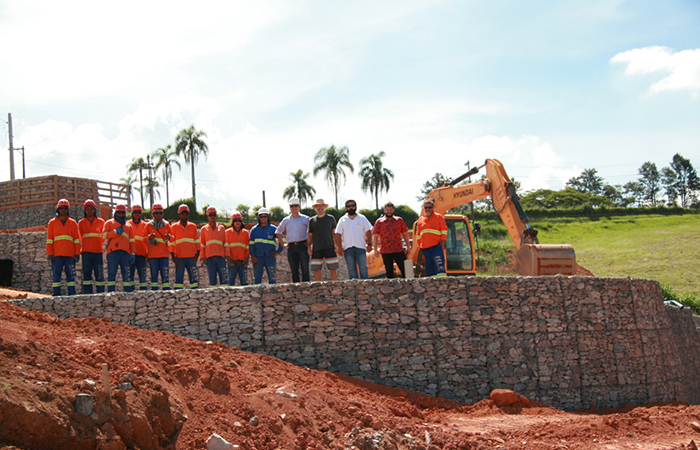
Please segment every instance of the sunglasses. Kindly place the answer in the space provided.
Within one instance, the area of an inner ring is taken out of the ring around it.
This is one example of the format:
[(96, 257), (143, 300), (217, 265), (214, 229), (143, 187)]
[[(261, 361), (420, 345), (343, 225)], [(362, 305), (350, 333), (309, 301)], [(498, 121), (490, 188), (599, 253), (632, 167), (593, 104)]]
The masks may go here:
[(435, 207), (431, 206), (426, 206), (422, 207), (425, 209), (429, 209), (431, 210)]
[(259, 218), (267, 218), (270, 216), (266, 215), (260, 215)]
[(346, 205), (346, 208), (356, 208), (356, 205)]
[(208, 217), (217, 217), (217, 214), (208, 214)]
[(298, 207), (301, 205), (295, 204), (294, 205), (290, 205), (290, 207)]
[(234, 222), (238, 222), (242, 223), (242, 220), (238, 219), (234, 219), (233, 222), (236, 223)]
[(164, 213), (161, 211), (153, 211), (152, 213), (153, 215), (157, 215), (157, 214), (161, 215)]

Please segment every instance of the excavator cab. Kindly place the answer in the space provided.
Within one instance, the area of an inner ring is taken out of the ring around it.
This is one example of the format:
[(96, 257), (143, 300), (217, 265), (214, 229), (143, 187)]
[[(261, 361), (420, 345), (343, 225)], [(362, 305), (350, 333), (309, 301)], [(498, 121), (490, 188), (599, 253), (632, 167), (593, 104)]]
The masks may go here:
[(448, 231), (447, 233), (446, 250), (446, 270), (449, 275), (476, 275), (476, 263), (473, 234), (467, 217), (459, 215), (448, 215), (445, 217)]

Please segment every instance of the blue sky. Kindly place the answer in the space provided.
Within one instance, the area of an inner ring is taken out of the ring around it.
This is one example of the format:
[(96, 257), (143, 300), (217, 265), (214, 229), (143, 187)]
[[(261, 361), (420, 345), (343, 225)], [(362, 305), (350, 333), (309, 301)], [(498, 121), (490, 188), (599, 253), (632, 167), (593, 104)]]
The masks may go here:
[[(191, 124), (206, 132), (211, 154), (197, 166), (198, 201), (230, 212), (237, 204), (259, 205), (265, 189), (268, 206), (286, 206), (281, 194), (296, 169), (312, 172), (314, 155), (322, 146), (348, 146), (355, 171), (339, 194), (340, 200), (356, 198), (361, 209), (375, 202), (359, 189), (360, 158), (386, 151), (385, 166), (396, 173), (392, 188), (379, 199), (416, 207), (421, 185), (437, 172), (454, 177), (488, 157), (501, 159), (510, 175), (523, 183), (523, 189), (562, 188), (567, 180), (587, 168), (596, 168), (609, 184), (622, 184), (637, 178), (637, 170), (646, 160), (665, 167), (677, 151), (700, 167), (700, 3), (693, 1), (642, 2), (634, 1), (364, 1), (348, 2), (304, 1), (168, 2), (120, 2), (117, 6), (98, 2), (0, 1), (0, 38), (5, 44), (3, 69), (0, 73), (0, 105), (13, 116), (15, 146), (26, 147), (27, 176), (62, 174), (118, 182), (131, 160), (172, 142), (177, 131)], [(189, 169), (184, 164), (171, 189), (171, 199), (190, 196)], [(330, 201), (334, 194), (322, 177), (310, 178), (318, 196)], [(9, 179), (7, 156), (0, 165), (0, 181)], [(20, 155), (15, 172), (21, 176)], [(6, 137), (8, 125), (0, 123)]]

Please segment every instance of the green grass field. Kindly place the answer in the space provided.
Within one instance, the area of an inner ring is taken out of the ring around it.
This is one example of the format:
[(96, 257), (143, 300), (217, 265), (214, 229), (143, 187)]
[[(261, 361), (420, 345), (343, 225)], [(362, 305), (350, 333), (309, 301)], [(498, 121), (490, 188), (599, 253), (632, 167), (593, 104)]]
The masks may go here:
[[(531, 223), (538, 231), (541, 244), (571, 244), (575, 248), (578, 263), (598, 276), (645, 278), (654, 279), (670, 286), (673, 291), (680, 294), (700, 293), (700, 215), (666, 216), (660, 215), (569, 218), (550, 218)], [(482, 239), (482, 247), (513, 246), (505, 235), (505, 229), (502, 224), (494, 222), (482, 223), (482, 228), (492, 228)]]

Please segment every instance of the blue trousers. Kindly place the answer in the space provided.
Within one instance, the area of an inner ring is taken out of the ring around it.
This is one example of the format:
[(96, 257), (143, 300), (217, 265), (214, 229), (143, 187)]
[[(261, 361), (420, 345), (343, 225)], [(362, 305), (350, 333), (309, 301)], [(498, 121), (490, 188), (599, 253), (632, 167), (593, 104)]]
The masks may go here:
[(229, 285), (234, 287), (237, 276), (239, 278), (241, 286), (247, 285), (247, 275), (248, 269), (247, 264), (242, 266), (228, 266), (228, 271)]
[[(228, 283), (228, 276), (227, 274), (225, 258), (221, 256), (214, 256), (206, 258), (206, 262), (208, 273), (209, 278), (209, 282), (210, 288), (219, 284), (227, 287)], [(218, 283), (217, 282), (217, 276), (218, 278)]]
[(177, 264), (176, 263), (175, 280), (174, 289), (180, 289), (184, 288), (184, 275), (186, 269), (189, 282), (189, 286), (192, 290), (198, 288), (198, 284), (197, 271), (193, 257), (187, 258), (176, 258)]
[(269, 284), (276, 284), (276, 258), (273, 256), (258, 256), (257, 259), (257, 263), (253, 263), (254, 273), (254, 284), (261, 284), (263, 275), (263, 270), (266, 269)]
[(54, 256), (54, 259), (52, 263), (52, 269), (53, 281), (52, 285), (53, 289), (53, 295), (58, 296), (62, 295), (61, 290), (61, 283), (62, 273), (65, 272), (67, 284), (68, 295), (76, 295), (75, 270), (75, 258), (66, 256)]
[(149, 258), (148, 261), (150, 267), (151, 277), (151, 290), (158, 290), (158, 279), (159, 273), (162, 284), (162, 290), (170, 290), (169, 273), (169, 258), (165, 257), (159, 258)]
[(97, 293), (103, 293), (105, 290), (105, 286), (103, 268), (103, 253), (86, 252), (82, 252), (82, 261), (83, 277), (82, 290), (83, 294), (93, 294), (93, 273), (94, 275), (94, 282)]
[(368, 269), (366, 259), (366, 251), (364, 248), (350, 247), (343, 251), (343, 255), (347, 265), (350, 279), (358, 279), (358, 267), (359, 269), (359, 278), (364, 279), (368, 279)]
[(107, 292), (114, 292), (116, 289), (116, 279), (117, 271), (121, 268), (121, 274), (125, 292), (133, 292), (134, 288), (133, 282), (130, 278), (129, 271), (129, 254), (125, 251), (119, 249), (107, 254), (108, 273)]
[(445, 265), (445, 257), (444, 250), (441, 244), (436, 245), (425, 249), (420, 249), (425, 259), (425, 267), (426, 275), (432, 277), (442, 277), (446, 276)]
[[(135, 288), (141, 290), (147, 290), (148, 286), (147, 275), (147, 267), (146, 256), (135, 255), (135, 264), (130, 264), (130, 278), (134, 284)], [(138, 274), (139, 281), (137, 284), (135, 276), (136, 271)]]

